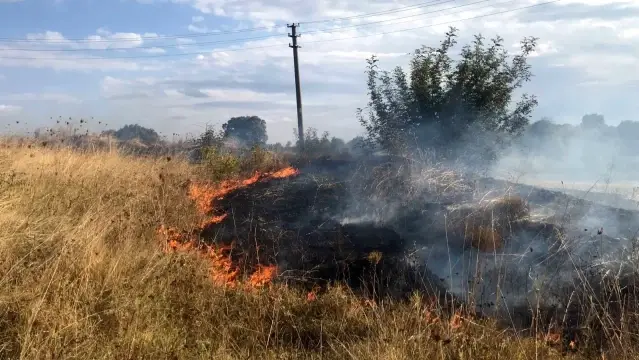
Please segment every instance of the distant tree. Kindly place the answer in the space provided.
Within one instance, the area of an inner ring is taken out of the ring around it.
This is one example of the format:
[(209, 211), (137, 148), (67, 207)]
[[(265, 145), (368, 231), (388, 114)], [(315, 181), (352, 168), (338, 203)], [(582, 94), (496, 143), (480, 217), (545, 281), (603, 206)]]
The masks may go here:
[(637, 145), (637, 139), (639, 139), (639, 122), (633, 121), (625, 120), (618, 125), (616, 129), (617, 135), (620, 140), (623, 151), (627, 154), (637, 155), (639, 152), (639, 148)]
[(250, 147), (256, 145), (265, 145), (268, 139), (266, 129), (266, 121), (256, 116), (243, 116), (239, 117), (233, 117), (224, 124), (222, 126), (223, 133), (225, 138), (233, 138), (241, 141), (243, 145)]
[(556, 132), (559, 126), (553, 123), (549, 118), (543, 118), (535, 122), (530, 125), (527, 130), (528, 135), (544, 138), (551, 136)]
[(346, 147), (349, 152), (354, 155), (358, 156), (367, 154), (374, 151), (376, 149), (369, 147), (370, 143), (366, 141), (366, 139), (362, 136), (357, 136), (346, 143)]
[[(330, 150), (330, 146), (329, 133), (325, 131), (321, 136), (319, 136), (316, 128), (310, 127), (305, 130), (304, 139), (304, 150), (306, 154), (311, 156), (328, 153)], [(295, 137), (295, 142), (299, 147), (299, 140), (297, 130), (293, 128), (293, 132)]]
[(116, 137), (116, 131), (114, 130), (106, 130), (101, 132), (101, 136), (105, 136)]
[[(331, 137), (328, 131), (326, 131), (319, 135), (317, 129), (310, 127), (305, 130), (304, 139), (304, 151), (306, 155), (311, 157), (322, 156), (336, 156), (348, 150), (346, 144), (343, 140), (336, 137)], [(298, 131), (295, 127), (293, 133), (295, 140), (296, 147), (299, 146)]]
[(334, 152), (341, 152), (346, 150), (346, 142), (342, 139), (336, 137), (332, 137), (330, 143), (331, 151)]
[(623, 138), (626, 138), (630, 140), (635, 140), (639, 139), (639, 122), (626, 120), (619, 123), (617, 127), (618, 135)]
[(134, 139), (138, 139), (146, 144), (154, 144), (160, 142), (160, 137), (158, 133), (153, 129), (144, 127), (137, 124), (130, 124), (124, 126), (118, 130), (109, 132), (110, 131), (103, 132), (103, 134), (111, 134), (121, 141), (129, 141)]
[[(501, 37), (493, 38), (487, 46), (484, 37), (476, 35), (472, 44), (462, 47), (460, 59), (455, 62), (449, 53), (456, 43), (457, 29), (451, 28), (438, 48), (423, 46), (415, 52), (411, 61), (409, 75), (399, 66), (391, 72), (378, 70), (378, 58), (374, 56), (367, 61), (368, 91), (369, 100), (366, 117), (362, 109), (358, 109), (359, 120), (366, 129), (369, 141), (373, 141), (392, 153), (403, 153), (410, 149), (423, 148), (437, 149), (439, 153), (448, 156), (459, 156), (450, 152), (451, 144), (458, 144), (464, 141), (472, 142), (485, 141), (476, 145), (489, 147), (494, 145), (494, 137), (487, 138), (487, 134), (520, 134), (529, 122), (530, 115), (537, 104), (536, 97), (525, 94), (515, 103), (511, 103), (515, 90), (531, 79), (530, 65), (526, 62), (529, 55), (535, 48), (537, 39), (531, 37), (521, 40), (520, 52), (511, 59)], [(482, 149), (476, 147), (474, 153), (483, 153)]]
[(582, 127), (588, 129), (601, 129), (606, 126), (605, 125), (605, 120), (603, 115), (592, 113), (594, 114), (587, 114), (582, 117), (581, 124)]
[(279, 142), (276, 143), (269, 146), (269, 149), (275, 152), (280, 152), (284, 151), (284, 146)]

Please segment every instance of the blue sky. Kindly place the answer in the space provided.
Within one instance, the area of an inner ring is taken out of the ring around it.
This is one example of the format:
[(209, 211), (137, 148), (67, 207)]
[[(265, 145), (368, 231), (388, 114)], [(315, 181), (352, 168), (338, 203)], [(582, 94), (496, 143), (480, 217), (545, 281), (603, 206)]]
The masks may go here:
[[(639, 81), (639, 5), (636, 1), (614, 0), (564, 0), (527, 9), (516, 9), (545, 1), (539, 0), (380, 0), (370, 1), (308, 0), (296, 2), (285, 0), (0, 0), (0, 121), (5, 131), (25, 131), (52, 125), (49, 117), (94, 117), (115, 128), (131, 122), (153, 127), (166, 134), (200, 132), (206, 124), (220, 124), (232, 116), (255, 114), (267, 119), (270, 141), (289, 141), (296, 123), (294, 82), (291, 51), (284, 24), (293, 21), (302, 22), (300, 55), (305, 125), (348, 139), (362, 132), (355, 118), (355, 109), (366, 105), (365, 59), (374, 53), (381, 57), (381, 67), (407, 66), (409, 58), (406, 54), (423, 44), (436, 45), (450, 24), (460, 28), (461, 44), (480, 32), (490, 38), (498, 33), (515, 52), (518, 40), (525, 36), (539, 36), (539, 50), (531, 60), (535, 76), (524, 90), (537, 95), (540, 103), (534, 117), (550, 116), (559, 122), (578, 122), (583, 113), (602, 112), (610, 125), (625, 120), (639, 120), (636, 97)], [(303, 24), (307, 22), (346, 17), (350, 19)], [(95, 131), (106, 125), (93, 124)], [(360, 26), (371, 21), (376, 25)]]

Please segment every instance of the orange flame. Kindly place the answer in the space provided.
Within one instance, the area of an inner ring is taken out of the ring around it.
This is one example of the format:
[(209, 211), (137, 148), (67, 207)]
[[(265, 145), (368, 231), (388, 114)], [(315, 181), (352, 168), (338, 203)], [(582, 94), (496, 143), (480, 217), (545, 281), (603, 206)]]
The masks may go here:
[(272, 173), (268, 175), (270, 178), (277, 179), (286, 178), (294, 176), (299, 174), (298, 170), (291, 167), (288, 167), (281, 170)]
[(234, 288), (239, 273), (239, 269), (235, 268), (228, 253), (231, 249), (231, 246), (217, 247), (206, 247), (207, 254), (211, 260), (211, 275), (213, 282), (221, 286), (228, 285)]
[(276, 277), (277, 273), (277, 267), (273, 265), (268, 266), (258, 265), (257, 270), (253, 273), (249, 279), (249, 284), (255, 287), (262, 287), (270, 282)]
[(462, 327), (463, 323), (463, 318), (460, 314), (456, 312), (450, 321), (450, 325), (451, 329), (456, 330)]
[[(203, 245), (197, 246), (197, 235), (181, 232), (174, 228), (166, 228), (163, 224), (158, 230), (159, 234), (164, 236), (166, 241), (165, 252), (176, 251), (189, 251), (198, 250), (199, 255), (204, 255), (210, 260), (211, 268), (211, 278), (217, 285), (236, 287), (240, 272), (234, 264), (230, 256), (231, 246), (215, 246)], [(297, 175), (299, 171), (291, 167), (268, 173), (256, 172), (252, 177), (242, 180), (227, 180), (217, 184), (191, 182), (188, 189), (188, 197), (194, 201), (198, 212), (202, 216), (208, 216), (214, 209), (215, 200), (220, 199), (232, 191), (249, 186), (258, 182), (273, 179), (281, 179)], [(277, 267), (273, 265), (258, 265), (256, 271), (248, 278), (248, 285), (255, 288), (264, 286), (272, 281), (277, 276)], [(229, 214), (209, 217), (200, 223), (199, 232), (209, 225), (221, 223)]]

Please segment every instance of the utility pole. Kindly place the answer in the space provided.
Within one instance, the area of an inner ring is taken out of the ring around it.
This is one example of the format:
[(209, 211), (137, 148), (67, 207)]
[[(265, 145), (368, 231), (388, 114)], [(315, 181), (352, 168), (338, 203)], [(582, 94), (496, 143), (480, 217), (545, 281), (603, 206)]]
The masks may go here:
[(296, 91), (297, 108), (298, 128), (298, 136), (299, 140), (300, 152), (304, 150), (304, 143), (303, 118), (302, 111), (301, 90), (299, 72), (298, 51), (299, 45), (297, 45), (297, 39), (300, 35), (295, 32), (299, 24), (292, 23), (286, 27), (291, 28), (291, 34), (287, 35), (292, 38), (292, 44), (289, 44), (289, 47), (293, 48), (294, 68)]

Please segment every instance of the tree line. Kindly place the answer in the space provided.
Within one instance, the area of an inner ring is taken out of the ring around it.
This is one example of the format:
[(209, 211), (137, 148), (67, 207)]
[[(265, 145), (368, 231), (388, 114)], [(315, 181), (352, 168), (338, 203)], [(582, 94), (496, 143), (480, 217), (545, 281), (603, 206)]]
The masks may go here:
[[(379, 57), (373, 56), (368, 59), (366, 68), (368, 102), (365, 107), (357, 109), (357, 118), (365, 130), (365, 134), (348, 142), (310, 128), (305, 133), (306, 152), (325, 153), (366, 149), (370, 151), (382, 150), (389, 154), (409, 157), (417, 153), (429, 152), (439, 159), (461, 161), (468, 163), (490, 163), (495, 161), (500, 151), (509, 146), (521, 147), (532, 146), (541, 139), (564, 138), (586, 131), (598, 131), (603, 136), (619, 138), (629, 152), (639, 152), (632, 142), (639, 133), (639, 123), (627, 120), (616, 127), (606, 125), (602, 115), (594, 114), (585, 115), (580, 126), (559, 125), (545, 119), (530, 124), (531, 115), (538, 103), (536, 96), (525, 93), (516, 98), (514, 93), (533, 77), (528, 59), (535, 50), (538, 38), (525, 36), (520, 42), (518, 52), (511, 55), (504, 44), (504, 39), (498, 36), (488, 40), (479, 33), (455, 55), (453, 51), (458, 41), (458, 29), (451, 27), (437, 47), (422, 46), (414, 51), (407, 71), (400, 67), (389, 70), (381, 70)], [(275, 151), (296, 151), (298, 142), (296, 130), (294, 142), (268, 144), (266, 121), (256, 115), (232, 117), (219, 130), (208, 129), (194, 141), (201, 147), (222, 146), (232, 149), (259, 146)], [(160, 141), (156, 131), (135, 125), (128, 125), (112, 133), (116, 138), (126, 140), (136, 137), (149, 142)]]

